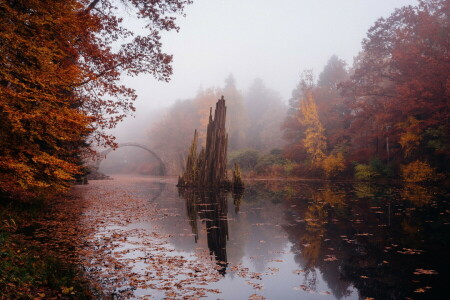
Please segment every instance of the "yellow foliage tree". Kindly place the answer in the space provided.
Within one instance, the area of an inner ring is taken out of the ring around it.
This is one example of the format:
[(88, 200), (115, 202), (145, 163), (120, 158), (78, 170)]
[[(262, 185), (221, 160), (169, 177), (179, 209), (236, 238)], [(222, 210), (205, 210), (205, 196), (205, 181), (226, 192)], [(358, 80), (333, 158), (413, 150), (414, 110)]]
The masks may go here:
[(305, 127), (305, 137), (302, 141), (307, 152), (311, 157), (313, 164), (318, 164), (325, 158), (326, 142), (326, 138), (324, 134), (324, 128), (322, 124), (319, 119), (317, 108), (316, 104), (311, 91), (307, 90), (304, 97), (300, 103), (299, 115), (298, 119), (301, 124)]

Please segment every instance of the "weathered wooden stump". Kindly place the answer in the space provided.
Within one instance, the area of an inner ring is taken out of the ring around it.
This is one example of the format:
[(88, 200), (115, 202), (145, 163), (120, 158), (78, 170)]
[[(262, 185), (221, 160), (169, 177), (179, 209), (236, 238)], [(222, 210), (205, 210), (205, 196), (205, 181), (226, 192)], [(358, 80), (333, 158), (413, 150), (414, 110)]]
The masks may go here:
[(212, 107), (210, 111), (209, 121), (207, 129), (206, 147), (202, 149), (197, 156), (198, 132), (195, 130), (193, 141), (187, 158), (186, 169), (183, 175), (179, 177), (177, 186), (184, 187), (222, 188), (231, 189), (229, 188), (242, 189), (244, 187), (239, 170), (239, 166), (235, 166), (235, 170), (233, 173), (233, 181), (229, 180), (227, 176), (227, 157), (228, 135), (225, 128), (226, 118), (226, 109), (224, 96), (217, 101), (213, 119), (212, 114)]

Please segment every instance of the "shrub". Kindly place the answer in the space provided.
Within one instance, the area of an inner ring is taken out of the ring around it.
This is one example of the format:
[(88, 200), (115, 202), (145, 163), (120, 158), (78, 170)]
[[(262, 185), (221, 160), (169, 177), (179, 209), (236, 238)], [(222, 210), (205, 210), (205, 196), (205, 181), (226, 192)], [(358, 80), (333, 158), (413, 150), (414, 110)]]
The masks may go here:
[(431, 167), (428, 163), (417, 160), (409, 164), (405, 165), (401, 167), (401, 174), (404, 181), (409, 182), (420, 182), (433, 181), (437, 179), (437, 175), (434, 168)]
[(370, 160), (370, 166), (373, 171), (378, 174), (379, 177), (392, 177), (393, 173), (392, 170), (389, 165), (386, 164), (381, 161), (381, 160), (377, 158)]
[(322, 162), (322, 167), (324, 171), (327, 178), (331, 177), (335, 177), (341, 173), (345, 170), (345, 163), (344, 158), (342, 153), (339, 153), (335, 155), (332, 154), (326, 157)]
[(368, 165), (364, 164), (355, 164), (355, 179), (360, 180), (370, 180), (378, 178), (385, 178), (392, 177), (393, 172), (391, 168), (387, 164), (383, 163), (380, 159), (376, 158), (372, 159)]
[(254, 168), (255, 174), (259, 175), (270, 176), (287, 176), (292, 175), (292, 172), (296, 165), (290, 160), (286, 159), (282, 156), (282, 152), (276, 149), (267, 154), (259, 156), (257, 163)]
[(230, 168), (233, 168), (236, 163), (239, 165), (241, 169), (246, 170), (251, 170), (257, 165), (260, 155), (259, 151), (252, 149), (245, 149), (243, 150), (231, 152), (229, 156), (229, 160), (228, 164)]
[(355, 169), (355, 178), (358, 180), (371, 180), (375, 178), (380, 176), (380, 174), (375, 171), (370, 165), (360, 164), (356, 164)]

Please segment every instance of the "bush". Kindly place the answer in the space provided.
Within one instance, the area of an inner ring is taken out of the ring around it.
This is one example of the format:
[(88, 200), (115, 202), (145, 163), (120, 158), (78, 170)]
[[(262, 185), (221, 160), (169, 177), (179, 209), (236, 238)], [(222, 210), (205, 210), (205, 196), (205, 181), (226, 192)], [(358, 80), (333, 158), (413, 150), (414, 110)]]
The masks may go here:
[(272, 150), (269, 154), (263, 154), (256, 150), (252, 149), (244, 149), (246, 150), (235, 151), (229, 154), (228, 168), (233, 168), (235, 163), (239, 165), (241, 169), (248, 172), (249, 170), (253, 175), (276, 176), (288, 176), (293, 174), (296, 166), (293, 162), (287, 159), (283, 158), (281, 150), (277, 149)]
[(415, 183), (420, 182), (434, 181), (438, 178), (434, 168), (431, 167), (428, 163), (417, 160), (407, 165), (401, 167), (401, 174), (404, 181), (409, 182)]
[(283, 165), (287, 162), (286, 159), (282, 158), (281, 156), (270, 154), (265, 154), (259, 158), (257, 163), (255, 167), (256, 171), (258, 172), (263, 169), (269, 166), (278, 165)]
[(392, 168), (391, 170), (390, 166), (382, 162), (380, 159), (376, 158), (370, 161), (370, 166), (375, 173), (380, 174), (377, 176), (382, 177), (392, 177), (393, 175)]
[(260, 155), (259, 151), (252, 149), (243, 149), (245, 150), (235, 151), (229, 154), (228, 160), (229, 160), (228, 164), (229, 168), (233, 168), (236, 163), (240, 166), (241, 169), (246, 170), (251, 170), (257, 165)]
[(371, 180), (375, 178), (380, 176), (380, 174), (375, 171), (370, 165), (360, 164), (356, 164), (355, 167), (355, 178), (358, 180)]
[(377, 158), (372, 159), (368, 165), (364, 164), (355, 164), (355, 179), (360, 180), (370, 180), (380, 178), (387, 178), (392, 177), (393, 172), (391, 168), (386, 164)]
[(322, 167), (324, 171), (327, 178), (334, 177), (335, 177), (341, 173), (345, 170), (345, 161), (342, 153), (339, 153), (335, 155), (332, 154), (328, 156), (324, 159), (322, 163)]

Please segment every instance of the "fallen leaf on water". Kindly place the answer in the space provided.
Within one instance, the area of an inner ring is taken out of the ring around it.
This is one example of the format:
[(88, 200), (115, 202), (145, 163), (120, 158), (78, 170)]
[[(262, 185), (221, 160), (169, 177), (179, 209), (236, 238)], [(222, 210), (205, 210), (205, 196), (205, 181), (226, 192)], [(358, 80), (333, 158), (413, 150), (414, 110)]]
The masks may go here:
[(437, 271), (433, 270), (420, 269), (416, 269), (414, 273), (412, 274), (419, 275), (436, 275), (438, 274)]
[(261, 295), (253, 294), (247, 299), (252, 300), (264, 300), (267, 299), (263, 296)]
[(326, 258), (324, 258), (324, 261), (334, 261), (338, 260), (335, 255), (326, 255)]
[(309, 292), (311, 291), (311, 287), (310, 289), (309, 287), (305, 285), (301, 285), (297, 287), (292, 288), (295, 290), (301, 290)]

